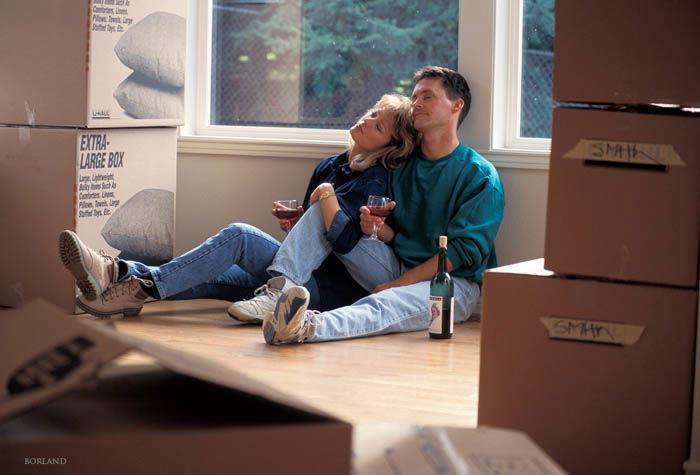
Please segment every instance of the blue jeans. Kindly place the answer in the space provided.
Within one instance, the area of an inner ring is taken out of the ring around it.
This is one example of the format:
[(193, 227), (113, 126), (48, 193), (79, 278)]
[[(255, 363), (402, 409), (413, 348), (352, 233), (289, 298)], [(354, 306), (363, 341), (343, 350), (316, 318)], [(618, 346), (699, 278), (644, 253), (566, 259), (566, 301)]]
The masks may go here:
[[(390, 288), (363, 298), (351, 305), (321, 313), (317, 317), (317, 323), (314, 336), (308, 340), (318, 342), (410, 331), (427, 330), (429, 326), (429, 315), (428, 304), (430, 292), (430, 281), (425, 281), (406, 286)], [(362, 239), (349, 254), (338, 256), (355, 280), (369, 292), (377, 285), (396, 279), (407, 270), (387, 244)], [(465, 322), (475, 309), (480, 295), (480, 288), (476, 283), (460, 277), (453, 277), (454, 285), (454, 323)]]
[(330, 233), (337, 232), (339, 226), (334, 223), (326, 234), (320, 206), (314, 205), (307, 210), (282, 243), (255, 227), (241, 223), (232, 223), (194, 249), (159, 266), (150, 266), (134, 261), (124, 261), (128, 267), (128, 275), (137, 275), (150, 272), (161, 298), (172, 300), (210, 298), (234, 301), (252, 297), (254, 290), (267, 282), (271, 275), (284, 275), (295, 283), (306, 286), (313, 295), (319, 293), (312, 273), (333, 250), (327, 238)]

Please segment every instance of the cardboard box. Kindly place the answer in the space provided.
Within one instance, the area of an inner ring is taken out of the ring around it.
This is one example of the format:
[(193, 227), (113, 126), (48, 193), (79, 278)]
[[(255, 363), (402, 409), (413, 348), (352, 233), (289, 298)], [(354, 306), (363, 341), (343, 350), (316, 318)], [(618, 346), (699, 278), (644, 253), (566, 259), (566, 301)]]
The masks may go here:
[(690, 454), (689, 458), (684, 465), (686, 475), (700, 475), (700, 351), (698, 351), (700, 348), (700, 299), (698, 300), (697, 319), (699, 325), (696, 331), (695, 373), (693, 399), (693, 407), (692, 411), (693, 417), (692, 422), (690, 448)]
[(58, 235), (64, 229), (75, 230), (87, 245), (110, 255), (154, 264), (169, 260), (173, 253), (176, 174), (176, 128), (120, 129), (76, 129), (0, 127), (0, 222), (4, 224), (0, 239), (0, 305), (17, 306), (27, 299), (40, 296), (70, 312), (74, 311), (75, 282), (71, 274), (63, 267), (58, 254)]
[(0, 14), (0, 124), (68, 126), (96, 128), (182, 125), (184, 121), (185, 34), (186, 0), (51, 0), (26, 0), (21, 2), (1, 2)]
[[(5, 473), (57, 473), (80, 474), (113, 473), (148, 474), (158, 473), (179, 474), (281, 473), (340, 474), (350, 472), (351, 426), (237, 372), (178, 350), (118, 332), (101, 323), (79, 321), (38, 300), (16, 310), (3, 311), (0, 320), (0, 338), (3, 354), (0, 364), (1, 391), (0, 404), (0, 465)], [(156, 359), (161, 367), (109, 369), (112, 359), (129, 351), (139, 351)]]
[(698, 286), (698, 251), (700, 240), (700, 117), (646, 114), (585, 109), (558, 108), (554, 110), (544, 255), (546, 268), (560, 273), (691, 287)]
[(556, 101), (594, 103), (637, 104), (662, 103), (700, 107), (700, 86), (697, 79), (700, 75), (700, 37), (696, 30), (700, 9), (700, 3), (695, 0), (671, 0), (661, 3), (655, 0), (606, 0), (572, 1), (556, 1), (556, 35), (554, 49), (553, 97)]
[(431, 474), (456, 474), (483, 475), (505, 474), (562, 475), (566, 473), (523, 432), (485, 427), (473, 428), (414, 426), (395, 424), (359, 424), (354, 427), (353, 442), (353, 473), (360, 475)]
[(696, 321), (697, 290), (557, 277), (543, 269), (543, 259), (497, 268), (484, 274), (478, 424), (523, 430), (568, 472), (575, 474), (632, 473), (667, 474), (680, 473), (688, 454), (690, 427)]

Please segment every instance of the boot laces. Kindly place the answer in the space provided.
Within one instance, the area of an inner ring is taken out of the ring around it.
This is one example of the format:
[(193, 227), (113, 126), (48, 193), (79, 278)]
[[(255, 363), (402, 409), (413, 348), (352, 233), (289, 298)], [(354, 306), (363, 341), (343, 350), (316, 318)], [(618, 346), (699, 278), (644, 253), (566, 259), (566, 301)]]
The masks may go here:
[(98, 255), (108, 262), (115, 263), (116, 259), (113, 257), (107, 254), (106, 253), (103, 248), (100, 248), (98, 252)]
[(103, 303), (106, 303), (122, 296), (135, 295), (141, 288), (141, 284), (147, 287), (151, 287), (154, 285), (151, 281), (142, 279), (135, 276), (133, 276), (127, 280), (120, 282), (118, 282), (108, 287), (108, 288), (101, 296)]
[(298, 340), (300, 343), (304, 341), (308, 338), (312, 336), (312, 327), (316, 327), (322, 320), (324, 316), (318, 316), (322, 313), (317, 310), (306, 310), (301, 324), (299, 330), (299, 335)]
[(270, 297), (274, 302), (282, 295), (282, 290), (272, 287), (265, 284), (254, 291), (254, 297), (247, 302), (254, 305), (258, 311), (264, 310), (262, 306), (266, 303), (264, 298), (256, 298), (259, 297)]

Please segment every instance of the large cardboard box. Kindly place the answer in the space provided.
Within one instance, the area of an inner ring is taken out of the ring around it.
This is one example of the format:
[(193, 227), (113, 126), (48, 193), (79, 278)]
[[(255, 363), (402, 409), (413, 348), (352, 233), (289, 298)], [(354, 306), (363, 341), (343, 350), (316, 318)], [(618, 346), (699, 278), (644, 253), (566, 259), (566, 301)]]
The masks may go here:
[(20, 2), (7, 1), (0, 4), (0, 123), (9, 124), (71, 126), (95, 128), (180, 125), (184, 122), (185, 32), (186, 0), (25, 0)]
[(639, 285), (557, 277), (543, 268), (543, 260), (539, 259), (492, 270), (484, 274), (478, 424), (523, 430), (568, 472), (575, 474), (606, 474), (610, 473), (659, 474), (682, 473), (683, 464), (688, 457), (690, 427), (696, 318), (697, 290), (661, 286)]
[(395, 424), (359, 424), (354, 427), (353, 440), (353, 473), (359, 475), (434, 474), (487, 475), (504, 474), (519, 475), (565, 475), (565, 471), (545, 453), (523, 432), (486, 427), (471, 428), (418, 426)]
[[(204, 474), (261, 473), (346, 474), (350, 472), (351, 426), (239, 373), (176, 349), (119, 333), (102, 323), (77, 321), (43, 302), (34, 302), (19, 309), (3, 311), (0, 317), (0, 345), (4, 354), (0, 361), (0, 463), (3, 473), (130, 474)], [(110, 365), (113, 359), (129, 351), (139, 351), (156, 359), (159, 365), (138, 368)]]
[(693, 416), (691, 432), (690, 451), (690, 455), (688, 460), (684, 465), (686, 475), (700, 475), (700, 350), (700, 300), (698, 300), (698, 308), (697, 321), (699, 322), (699, 326), (696, 331), (695, 375), (693, 401)]
[(172, 258), (173, 250), (176, 174), (176, 128), (120, 129), (79, 129), (0, 127), (0, 222), (4, 224), (0, 237), (0, 305), (17, 306), (29, 298), (40, 296), (68, 311), (73, 311), (76, 288), (72, 275), (63, 267), (58, 254), (58, 235), (64, 229), (75, 230), (91, 248), (104, 250), (108, 255), (139, 260), (150, 264), (162, 262)]
[(545, 241), (545, 267), (556, 272), (634, 281), (693, 287), (698, 285), (698, 251), (700, 242), (700, 116), (663, 115), (567, 108), (556, 108), (554, 112)]
[(700, 83), (696, 80), (700, 75), (700, 37), (697, 33), (697, 24), (700, 17), (700, 3), (696, 0), (589, 0), (585, 1), (565, 0), (556, 2), (556, 26), (553, 96), (556, 101), (594, 103), (638, 104), (661, 103), (700, 107)]

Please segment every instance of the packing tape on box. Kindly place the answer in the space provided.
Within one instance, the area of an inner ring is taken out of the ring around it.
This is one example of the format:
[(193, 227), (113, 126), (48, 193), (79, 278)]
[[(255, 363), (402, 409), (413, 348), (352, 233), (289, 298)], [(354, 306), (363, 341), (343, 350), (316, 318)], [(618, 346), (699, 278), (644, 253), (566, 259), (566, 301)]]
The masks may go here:
[(450, 439), (444, 428), (437, 427), (413, 426), (413, 432), (420, 445), (426, 459), (430, 460), (437, 473), (448, 473), (456, 475), (470, 475), (471, 471), (467, 463)]
[(30, 144), (31, 140), (30, 133), (30, 129), (27, 127), (18, 127), (18, 140), (20, 144), (24, 146)]
[(638, 341), (645, 329), (644, 326), (601, 321), (576, 319), (556, 316), (540, 317), (540, 319), (547, 330), (550, 339), (559, 339), (628, 346), (634, 344)]
[(673, 166), (682, 166), (686, 165), (672, 145), (668, 144), (658, 144), (588, 139), (580, 139), (576, 145), (562, 157), (574, 159), (650, 165)]
[(25, 111), (27, 119), (27, 123), (30, 127), (35, 125), (35, 110), (30, 106), (29, 101), (25, 99), (24, 103), (25, 107)]

